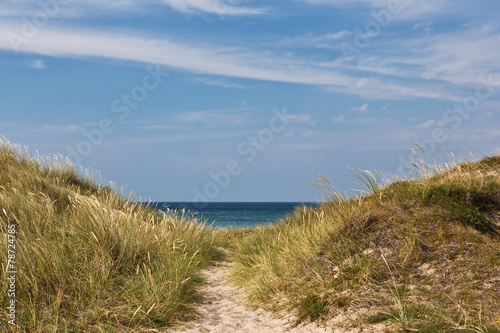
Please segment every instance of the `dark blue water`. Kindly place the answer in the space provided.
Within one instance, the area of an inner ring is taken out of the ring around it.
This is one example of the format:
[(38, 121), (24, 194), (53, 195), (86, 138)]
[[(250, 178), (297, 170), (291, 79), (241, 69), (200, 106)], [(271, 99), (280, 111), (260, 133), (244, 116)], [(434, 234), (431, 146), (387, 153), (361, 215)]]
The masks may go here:
[(282, 202), (273, 203), (269, 202), (260, 203), (254, 202), (241, 202), (237, 203), (233, 202), (216, 202), (206, 204), (206, 207), (201, 207), (192, 203), (184, 202), (179, 202), (175, 203), (152, 203), (157, 208), (163, 210), (167, 208), (180, 210), (185, 209), (192, 215), (203, 219), (208, 224), (213, 224), (213, 228), (226, 228), (231, 227), (235, 228), (250, 227), (254, 227), (278, 222), (283, 217), (294, 212), (295, 208), (303, 205), (314, 206), (314, 203)]

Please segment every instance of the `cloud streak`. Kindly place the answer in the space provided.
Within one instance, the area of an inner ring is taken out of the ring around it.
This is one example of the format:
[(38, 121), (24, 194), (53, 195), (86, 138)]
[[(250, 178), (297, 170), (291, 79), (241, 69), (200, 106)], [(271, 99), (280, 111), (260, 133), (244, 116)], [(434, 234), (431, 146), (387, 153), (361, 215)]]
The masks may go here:
[(224, 80), (212, 78), (204, 77), (200, 77), (196, 79), (199, 82), (208, 85), (221, 87), (226, 88), (247, 89), (247, 87), (243, 85), (231, 82), (228, 82)]
[(370, 8), (380, 9), (388, 7), (388, 5), (397, 4), (400, 12), (392, 18), (395, 20), (412, 20), (419, 19), (423, 17), (427, 18), (433, 14), (442, 13), (443, 9), (449, 10), (454, 4), (450, 5), (450, 0), (396, 0), (392, 1), (384, 0), (301, 0), (309, 4), (343, 6), (350, 6), (359, 4), (363, 4)]
[(0, 5), (0, 17), (30, 16), (36, 11), (42, 10), (41, 4), (44, 3), (50, 4), (52, 8), (58, 7), (58, 16), (63, 17), (76, 17), (91, 13), (95, 14), (99, 12), (116, 13), (136, 12), (144, 10), (152, 6), (169, 7), (180, 12), (192, 14), (213, 14), (223, 16), (241, 16), (260, 15), (268, 13), (266, 8), (254, 8), (239, 6), (237, 1), (231, 0), (145, 0), (141, 1), (137, 0), (122, 0), (118, 1), (110, 0), (78, 0), (80, 1), (57, 0), (41, 2), (37, 2), (26, 0), (6, 1), (8, 2)]
[[(264, 50), (262, 46), (241, 48), (205, 43), (178, 41), (163, 37), (157, 38), (136, 34), (111, 33), (88, 29), (75, 29), (59, 26), (54, 22), (38, 31), (35, 37), (24, 41), (14, 41), (21, 52), (56, 57), (90, 58), (95, 57), (164, 65), (171, 68), (192, 73), (267, 81), (324, 86), (324, 91), (356, 95), (369, 99), (408, 99), (425, 98), (441, 100), (461, 101), (460, 93), (456, 86), (479, 82), (486, 75), (500, 72), (497, 56), (500, 52), (500, 35), (493, 26), (464, 28), (460, 31), (415, 38), (382, 40), (372, 44), (360, 56), (356, 65), (349, 64), (342, 56), (335, 55), (333, 61), (326, 61), (328, 56), (317, 52), (326, 49), (337, 50), (341, 42), (353, 34), (345, 29), (334, 33), (317, 35), (309, 33), (290, 38), (281, 38), (276, 44), (278, 48), (274, 51)], [(225, 15), (252, 13), (256, 10), (237, 6), (236, 1), (210, 0), (150, 0), (140, 3), (135, 0), (107, 1), (84, 0), (77, 5), (92, 8), (116, 8), (122, 11), (137, 7), (151, 5), (166, 5), (183, 12), (204, 12)], [(14, 34), (21, 35), (18, 21), (5, 19), (0, 22), (0, 49), (12, 50)], [(199, 82), (230, 88), (244, 88), (244, 85), (227, 82), (218, 78), (200, 77)], [(436, 10), (448, 0), (424, 1), (418, 4), (421, 10)], [(298, 47), (316, 49), (317, 53), (313, 56), (299, 56), (285, 49)], [(301, 0), (311, 4), (348, 5), (347, 0)], [(385, 0), (353, 0), (356, 4), (362, 3), (372, 8), (378, 8), (388, 4)], [(44, 69), (46, 64), (41, 60), (35, 60), (31, 64), (32, 68)], [(407, 8), (418, 5), (412, 0), (398, 0)], [(19, 6), (26, 5), (27, 1), (21, 1)]]
[[(437, 99), (453, 99), (453, 96), (438, 92), (434, 87), (412, 86), (402, 81), (384, 82), (368, 73), (355, 70), (350, 74), (345, 74), (345, 69), (334, 66), (330, 67), (323, 62), (315, 62), (292, 55), (262, 51), (250, 51), (233, 47), (224, 47), (217, 45), (204, 45), (174, 41), (169, 39), (155, 39), (146, 37), (107, 33), (101, 31), (85, 30), (74, 31), (67, 29), (49, 27), (41, 30), (35, 38), (19, 45), (20, 52), (56, 57), (72, 57), (77, 58), (96, 57), (157, 64), (193, 73), (268, 81), (325, 86), (329, 91), (358, 95), (372, 99), (406, 99), (418, 97)], [(0, 23), (0, 49), (11, 50), (12, 44), (8, 37), (19, 28), (16, 23), (4, 21)]]
[(40, 60), (35, 60), (30, 63), (30, 67), (37, 69), (43, 69), (47, 68), (44, 60), (42, 60), (38, 59)]
[(357, 69), (370, 73), (405, 78), (417, 78), (427, 80), (438, 80), (457, 85), (480, 82), (482, 76), (500, 72), (500, 64), (497, 60), (500, 53), (500, 32), (488, 26), (483, 26), (455, 32), (404, 40), (398, 39), (387, 42), (381, 47), (370, 49), (370, 56), (360, 57)]
[[(68, 29), (59, 29), (47, 28), (40, 31), (37, 37), (19, 46), (20, 52), (33, 53), (56, 57), (99, 57), (159, 64), (192, 72), (262, 80), (309, 84), (330, 85), (343, 85), (354, 82), (353, 78), (332, 71), (327, 72), (293, 59), (285, 59), (277, 55), (253, 52), (218, 46), (204, 47), (177, 42), (167, 39), (155, 39), (127, 36), (119, 34), (107, 34), (97, 31), (72, 31)], [(3, 38), (0, 39), (0, 49), (12, 50), (12, 45), (7, 35), (18, 30), (17, 24), (10, 24), (2, 22), (0, 26), (0, 32)]]
[(257, 9), (245, 7), (239, 7), (230, 4), (235, 1), (211, 0), (163, 0), (163, 4), (164, 3), (179, 11), (191, 13), (196, 12), (201, 12), (214, 14), (221, 15), (230, 15), (234, 16), (249, 15), (258, 15), (263, 14), (267, 11), (264, 9)]

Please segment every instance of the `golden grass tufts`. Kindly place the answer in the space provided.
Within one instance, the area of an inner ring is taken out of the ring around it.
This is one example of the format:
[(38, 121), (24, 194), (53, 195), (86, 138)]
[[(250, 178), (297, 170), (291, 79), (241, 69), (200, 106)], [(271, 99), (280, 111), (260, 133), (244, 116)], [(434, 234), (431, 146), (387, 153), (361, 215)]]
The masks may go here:
[(449, 154), (451, 160), (446, 163), (432, 164), (423, 160), (414, 161), (414, 178), (407, 180), (395, 179), (389, 184), (384, 184), (369, 172), (361, 172), (358, 178), (365, 187), (366, 195), (347, 196), (339, 192), (324, 176), (316, 186), (322, 190), (327, 200), (315, 209), (303, 207), (277, 225), (258, 228), (244, 237), (234, 240), (237, 263), (231, 277), (249, 292), (251, 301), (273, 310), (294, 310), (300, 320), (332, 320), (340, 313), (368, 313), (364, 319), (353, 320), (351, 324), (359, 327), (386, 322), (388, 326), (405, 331), (448, 332), (463, 329), (465, 333), (478, 327), (485, 332), (499, 332), (497, 320), (500, 312), (500, 223), (500, 155), (459, 161)]
[[(16, 328), (1, 320), (0, 327), (1, 332), (57, 332), (64, 331), (107, 332), (129, 330), (139, 332), (167, 326), (193, 316), (192, 302), (200, 297), (195, 290), (201, 284), (200, 271), (219, 257), (213, 246), (223, 245), (221, 232), (207, 228), (199, 221), (188, 218), (181, 212), (161, 213), (123, 198), (110, 188), (95, 184), (91, 178), (82, 176), (64, 159), (40, 160), (3, 141), (0, 145), (0, 200), (1, 266), (0, 289), (7, 290), (7, 225), (16, 225), (16, 266), (18, 271), (16, 285)], [(0, 303), (5, 312), (9, 299), (4, 292)]]

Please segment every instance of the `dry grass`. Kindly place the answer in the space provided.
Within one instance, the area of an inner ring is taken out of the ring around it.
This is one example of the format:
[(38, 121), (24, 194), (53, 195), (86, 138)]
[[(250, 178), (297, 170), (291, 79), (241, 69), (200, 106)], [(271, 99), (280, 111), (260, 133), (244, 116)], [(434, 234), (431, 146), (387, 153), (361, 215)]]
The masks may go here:
[[(410, 180), (396, 180), (385, 186), (370, 172), (359, 172), (359, 181), (364, 185), (366, 195), (347, 196), (337, 191), (327, 179), (321, 178), (318, 185), (329, 199), (314, 209), (303, 207), (277, 225), (247, 229), (213, 230), (179, 212), (161, 213), (125, 199), (110, 188), (98, 185), (89, 177), (83, 177), (61, 158), (42, 160), (36, 159), (3, 141), (0, 145), (0, 233), (4, 240), (0, 245), (2, 274), (0, 288), (7, 291), (8, 226), (16, 225), (16, 328), (0, 321), (1, 332), (55, 332), (74, 331), (97, 332), (153, 331), (194, 317), (192, 305), (199, 297), (197, 290), (201, 283), (200, 270), (221, 258), (217, 247), (230, 247), (237, 262), (232, 273), (232, 278), (247, 290), (253, 302), (273, 310), (290, 310), (297, 314), (298, 321), (343, 319), (335, 325), (364, 327), (367, 331), (384, 324), (386, 328), (401, 331), (442, 332), (500, 332), (500, 155), (476, 161), (454, 161), (439, 166), (429, 163), (415, 162), (415, 177)], [(10, 298), (4, 292), (0, 305), (5, 312)]]
[[(52, 159), (43, 163), (27, 154), (22, 154), (7, 141), (0, 144), (0, 234), (3, 240), (0, 245), (1, 265), (0, 290), (7, 290), (7, 233), (9, 225), (15, 225), (17, 278), (16, 285), (16, 327), (7, 324), (5, 320), (0, 321), (0, 331), (5, 332), (62, 332), (67, 331), (94, 332), (149, 331), (154, 328), (165, 327), (177, 321), (188, 319), (194, 315), (190, 304), (199, 297), (196, 291), (201, 282), (200, 270), (219, 257), (213, 246), (224, 246), (220, 232), (207, 228), (199, 221), (188, 219), (180, 213), (162, 214), (121, 197), (111, 189), (95, 184), (91, 179), (80, 176), (75, 169), (61, 159)], [(0, 301), (1, 307), (5, 312), (10, 298), (4, 292)]]
[(277, 226), (257, 228), (242, 239), (236, 239), (237, 264), (231, 276), (251, 294), (250, 298), (256, 303), (274, 310), (295, 310), (300, 321), (333, 318), (340, 311), (369, 310), (364, 319), (353, 321), (350, 325), (363, 327), (385, 321), (395, 329), (404, 331), (441, 332), (459, 331), (468, 332), (500, 332), (500, 227), (499, 223), (500, 201), (500, 156), (493, 156), (477, 161), (458, 161), (439, 166), (415, 162), (416, 177), (411, 180), (400, 180), (386, 186), (381, 185), (371, 173), (363, 172), (360, 176), (368, 195), (348, 198), (335, 190), (328, 180), (321, 178), (318, 185), (331, 198), (316, 209), (301, 208)]

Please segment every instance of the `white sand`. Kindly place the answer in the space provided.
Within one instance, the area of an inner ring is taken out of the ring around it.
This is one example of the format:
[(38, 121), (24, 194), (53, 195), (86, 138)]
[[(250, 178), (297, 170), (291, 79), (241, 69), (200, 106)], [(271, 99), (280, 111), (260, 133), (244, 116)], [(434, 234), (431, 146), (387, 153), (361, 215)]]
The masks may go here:
[(274, 333), (283, 332), (307, 332), (320, 333), (333, 332), (333, 330), (319, 327), (314, 323), (309, 324), (300, 328), (291, 328), (292, 318), (274, 318), (268, 313), (262, 310), (255, 310), (245, 305), (244, 297), (238, 290), (227, 281), (228, 271), (232, 263), (224, 262), (218, 266), (207, 269), (203, 272), (206, 278), (206, 285), (200, 290), (205, 299), (198, 305), (197, 309), (201, 316), (198, 320), (189, 323), (182, 327), (169, 330), (170, 333), (183, 332), (218, 332), (223, 333), (246, 332)]
[[(347, 311), (339, 311), (326, 322), (321, 324), (308, 322), (294, 327), (295, 317), (291, 314), (271, 314), (261, 309), (256, 310), (246, 305), (244, 294), (228, 281), (229, 271), (234, 263), (226, 261), (204, 270), (205, 284), (200, 291), (204, 299), (196, 306), (199, 314), (199, 319), (188, 323), (183, 326), (167, 330), (168, 333), (193, 333), (198, 332), (207, 333), (211, 332), (226, 333), (279, 333), (283, 332), (296, 333), (358, 333), (362, 332), (381, 333), (392, 331), (391, 324), (386, 322), (373, 325), (360, 324), (359, 319), (366, 317), (369, 309), (361, 307), (352, 307)], [(232, 253), (228, 249), (216, 248), (230, 258)]]

